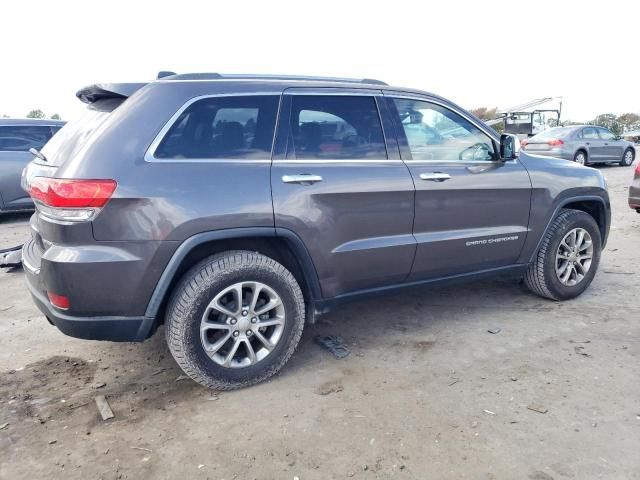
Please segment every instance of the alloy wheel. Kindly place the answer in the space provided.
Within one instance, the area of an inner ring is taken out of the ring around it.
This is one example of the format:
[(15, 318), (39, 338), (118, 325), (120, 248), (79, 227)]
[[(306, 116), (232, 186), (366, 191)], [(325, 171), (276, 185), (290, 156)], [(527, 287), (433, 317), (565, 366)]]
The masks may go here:
[(625, 153), (623, 163), (624, 161), (624, 165), (627, 166), (631, 165), (633, 162), (633, 153), (631, 150), (627, 150)]
[(261, 361), (271, 353), (282, 337), (285, 323), (285, 310), (281, 298), (271, 287), (259, 282), (248, 281), (236, 283), (226, 288), (216, 295), (206, 308), (201, 321), (200, 330), (202, 346), (209, 357), (218, 365), (228, 368), (241, 368), (253, 365)]
[(566, 286), (575, 286), (583, 280), (591, 267), (593, 255), (593, 244), (591, 236), (584, 228), (574, 228), (565, 235), (559, 245), (556, 255), (555, 268), (556, 274), (561, 283)]
[(582, 165), (586, 165), (585, 164), (586, 159), (584, 153), (580, 152), (576, 155), (575, 159), (576, 163), (578, 163)]

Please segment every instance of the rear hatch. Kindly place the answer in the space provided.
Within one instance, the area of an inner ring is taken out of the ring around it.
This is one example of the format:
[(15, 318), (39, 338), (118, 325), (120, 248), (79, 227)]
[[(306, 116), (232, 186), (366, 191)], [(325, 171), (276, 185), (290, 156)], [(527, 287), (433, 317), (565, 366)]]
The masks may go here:
[[(36, 206), (36, 213), (31, 220), (32, 240), (23, 251), (25, 267), (35, 272), (39, 270), (41, 255), (54, 243), (76, 243), (92, 239), (90, 218), (82, 218), (64, 217), (69, 212), (75, 212), (70, 201), (62, 208), (58, 205), (51, 205), (48, 200), (50, 196), (43, 194), (42, 189), (38, 190), (39, 184), (49, 188), (48, 184), (58, 178), (61, 167), (78, 155), (90, 142), (100, 135), (100, 128), (114, 111), (133, 93), (146, 84), (101, 84), (84, 88), (75, 95), (88, 106), (85, 111), (79, 118), (67, 123), (41, 150), (44, 159), (36, 157), (24, 168), (22, 176), (22, 186), (34, 199)], [(67, 183), (56, 192), (59, 198), (69, 191)], [(64, 179), (71, 182), (76, 179)]]

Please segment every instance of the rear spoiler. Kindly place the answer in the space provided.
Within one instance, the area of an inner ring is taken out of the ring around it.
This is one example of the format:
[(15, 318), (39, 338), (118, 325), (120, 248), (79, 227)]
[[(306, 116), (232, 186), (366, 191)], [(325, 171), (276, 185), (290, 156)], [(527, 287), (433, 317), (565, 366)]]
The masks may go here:
[(83, 102), (89, 104), (95, 103), (99, 100), (117, 98), (126, 99), (138, 90), (148, 84), (145, 83), (107, 83), (105, 84), (96, 84), (85, 87), (79, 90), (75, 95)]

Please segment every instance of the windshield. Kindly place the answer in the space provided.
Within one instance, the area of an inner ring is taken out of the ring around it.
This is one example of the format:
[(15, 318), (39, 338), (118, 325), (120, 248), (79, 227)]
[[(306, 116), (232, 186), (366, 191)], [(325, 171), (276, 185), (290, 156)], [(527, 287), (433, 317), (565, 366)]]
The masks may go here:
[(77, 119), (69, 122), (54, 135), (50, 141), (43, 147), (42, 152), (47, 160), (46, 162), (36, 159), (36, 163), (41, 163), (52, 166), (59, 166), (75, 156), (86, 143), (90, 137), (96, 130), (108, 117), (113, 110), (122, 103), (123, 99), (107, 99), (90, 104), (85, 112)]
[(532, 137), (529, 141), (532, 142), (536, 140), (543, 140), (565, 138), (575, 131), (575, 127), (562, 127), (560, 128), (554, 128), (540, 133)]

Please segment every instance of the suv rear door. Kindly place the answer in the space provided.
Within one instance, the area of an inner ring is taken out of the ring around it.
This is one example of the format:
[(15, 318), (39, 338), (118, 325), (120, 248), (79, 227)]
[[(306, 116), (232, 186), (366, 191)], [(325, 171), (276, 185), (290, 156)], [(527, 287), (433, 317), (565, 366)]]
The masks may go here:
[(417, 251), (409, 281), (444, 277), (511, 265), (517, 262), (527, 234), (531, 195), (531, 183), (527, 171), (517, 160), (503, 161), (498, 159), (496, 142), (487, 129), (462, 111), (438, 99), (401, 93), (385, 92), (388, 109), (394, 118), (402, 158), (409, 167), (416, 187), (414, 234), (417, 241)]
[(403, 282), (409, 274), (415, 251), (415, 241), (412, 234), (414, 207), (414, 188), (411, 176), (400, 158), (396, 141), (392, 138), (386, 143), (379, 113), (382, 97), (379, 90), (321, 88), (317, 89), (291, 88), (284, 92), (271, 176), (275, 221), (275, 227), (292, 231), (304, 242), (313, 260), (321, 286), (323, 297), (328, 298), (349, 292)]

